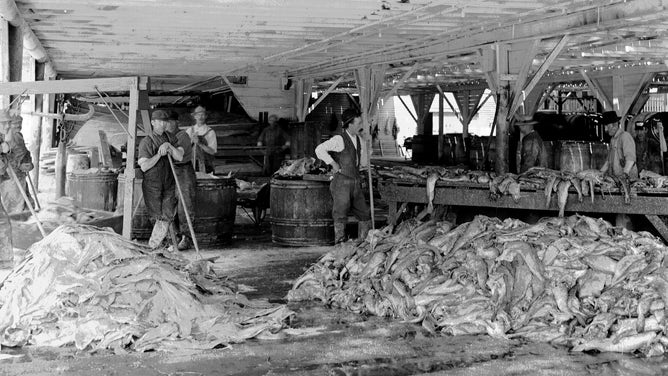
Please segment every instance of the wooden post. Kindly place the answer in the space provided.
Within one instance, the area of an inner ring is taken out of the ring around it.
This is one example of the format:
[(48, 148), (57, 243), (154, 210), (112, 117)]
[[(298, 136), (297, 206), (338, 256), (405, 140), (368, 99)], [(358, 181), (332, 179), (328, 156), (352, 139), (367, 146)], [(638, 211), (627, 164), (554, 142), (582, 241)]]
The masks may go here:
[[(32, 141), (30, 150), (32, 157), (34, 168), (30, 173), (36, 190), (39, 185), (39, 161), (41, 152), (42, 134), (42, 118), (38, 116), (31, 116), (32, 134)], [(33, 107), (35, 112), (43, 112), (44, 106), (44, 96), (41, 94), (34, 94), (34, 105)], [(44, 80), (44, 72), (45, 64), (43, 63), (35, 62), (35, 81), (39, 81)]]
[(495, 168), (496, 172), (500, 174), (508, 172), (509, 168), (509, 143), (509, 121), (507, 118), (510, 108), (508, 98), (511, 90), (509, 86), (505, 86), (500, 88), (499, 89), (499, 100), (496, 121), (496, 161)]
[(56, 155), (55, 168), (55, 180), (56, 182), (55, 199), (57, 199), (65, 195), (66, 154), (66, 146), (67, 140), (62, 138), (62, 135), (59, 141)]
[(135, 162), (137, 125), (137, 116), (139, 108), (139, 85), (130, 88), (129, 99), (129, 116), (127, 150), (125, 174), (125, 178), (123, 212), (123, 236), (128, 239), (131, 239), (132, 227), (134, 185), (135, 179), (135, 170), (134, 166)]
[[(0, 18), (0, 82), (10, 82), (10, 73), (9, 50), (9, 24), (5, 19)], [(4, 95), (0, 97), (0, 107), (5, 108), (9, 107), (10, 99), (10, 95)]]
[(439, 130), (438, 137), (438, 162), (440, 163), (443, 159), (443, 155), (444, 149), (443, 151), (444, 128), (444, 96), (440, 90), (438, 95), (439, 101), (439, 125), (438, 132)]
[[(19, 82), (22, 80), (23, 46), (23, 38), (21, 30), (10, 24), (8, 26), (8, 43), (9, 81), (12, 82)], [(10, 103), (13, 98), (10, 97)]]

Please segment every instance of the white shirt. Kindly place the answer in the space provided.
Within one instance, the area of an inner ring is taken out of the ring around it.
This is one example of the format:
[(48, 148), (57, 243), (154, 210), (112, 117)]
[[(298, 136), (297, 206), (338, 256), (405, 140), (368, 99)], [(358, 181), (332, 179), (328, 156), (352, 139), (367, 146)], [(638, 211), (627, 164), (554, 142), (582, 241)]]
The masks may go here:
[[(330, 164), (334, 161), (329, 152), (342, 152), (345, 146), (343, 137), (340, 135), (336, 135), (331, 138), (318, 145), (315, 149), (315, 153), (317, 157), (327, 164)], [(365, 143), (362, 141), (362, 147), (360, 151), (360, 166), (365, 166), (369, 164), (366, 161)], [(351, 139), (356, 150), (359, 147), (357, 143), (357, 137), (353, 136), (346, 130), (345, 132)], [(363, 138), (359, 138), (363, 141)]]

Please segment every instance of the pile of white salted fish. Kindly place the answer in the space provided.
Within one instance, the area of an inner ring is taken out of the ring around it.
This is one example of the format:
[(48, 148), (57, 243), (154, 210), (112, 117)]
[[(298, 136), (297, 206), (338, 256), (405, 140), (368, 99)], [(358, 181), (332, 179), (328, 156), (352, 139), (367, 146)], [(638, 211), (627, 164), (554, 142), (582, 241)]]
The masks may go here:
[(668, 304), (668, 247), (648, 232), (633, 232), (618, 228), (603, 220), (578, 215), (562, 218), (546, 218), (533, 225), (511, 219), (503, 220), (482, 216), (456, 227), (447, 222), (409, 220), (398, 225), (393, 234), (390, 227), (372, 231), (363, 243), (348, 242), (328, 253), (295, 282), (287, 298), (293, 301), (317, 299), (331, 306), (418, 323), (430, 331), (452, 335), (479, 334), (508, 338), (520, 337), (570, 346), (574, 351), (641, 352), (648, 356), (662, 355), (668, 347), (666, 308)]
[(293, 314), (284, 306), (248, 300), (234, 291), (235, 285), (212, 272), (210, 260), (191, 263), (174, 253), (151, 254), (145, 246), (129, 241), (110, 231), (83, 225), (62, 225), (41, 241), (31, 246), (26, 257), (9, 275), (0, 289), (0, 343), (4, 346), (59, 346), (74, 345), (81, 350), (111, 349), (117, 352), (197, 348), (204, 349), (240, 342), (246, 339), (275, 333), (284, 327), (287, 319)]

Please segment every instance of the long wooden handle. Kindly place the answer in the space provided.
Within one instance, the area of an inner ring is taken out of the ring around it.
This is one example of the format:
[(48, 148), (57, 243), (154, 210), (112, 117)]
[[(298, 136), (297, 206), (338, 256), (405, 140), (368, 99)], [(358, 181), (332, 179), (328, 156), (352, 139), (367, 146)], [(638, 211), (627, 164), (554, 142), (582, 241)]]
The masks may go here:
[(37, 210), (41, 210), (41, 206), (38, 199), (38, 194), (36, 189), (34, 185), (30, 176), (30, 173), (27, 173), (26, 176), (28, 180), (30, 186), (34, 195), (35, 202), (36, 204)]
[(184, 211), (195, 249), (200, 259), (202, 259), (192, 223), (189, 212), (185, 206), (184, 200), (184, 196), (179, 182), (173, 162), (171, 155), (167, 154), (170, 165), (171, 170), (175, 180), (177, 191), (179, 195), (180, 200), (180, 204), (183, 205)]
[(23, 197), (24, 200), (36, 222), (39, 229), (44, 239), (46, 237), (46, 233), (42, 225), (42, 224), (38, 218), (34, 209), (24, 189), (21, 185), (19, 180), (14, 170), (10, 164), (7, 162), (7, 171), (9, 172), (10, 176), (14, 181)]

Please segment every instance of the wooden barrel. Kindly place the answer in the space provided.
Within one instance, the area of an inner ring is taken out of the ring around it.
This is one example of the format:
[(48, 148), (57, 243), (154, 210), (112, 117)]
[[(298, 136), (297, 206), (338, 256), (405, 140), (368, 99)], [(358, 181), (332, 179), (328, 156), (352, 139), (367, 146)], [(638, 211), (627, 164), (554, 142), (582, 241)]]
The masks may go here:
[(83, 208), (110, 211), (115, 211), (117, 200), (118, 174), (111, 171), (106, 171), (95, 168), (96, 169), (77, 170), (67, 175), (67, 180), (68, 196), (72, 198), (76, 206)]
[(590, 164), (590, 168), (595, 169), (599, 169), (603, 166), (607, 159), (609, 148), (609, 143), (590, 143), (591, 155)]
[(68, 151), (68, 154), (66, 164), (66, 172), (71, 173), (78, 170), (86, 170), (90, 168), (90, 160), (87, 154), (74, 151)]
[(196, 195), (194, 206), (195, 216), (193, 225), (199, 245), (204, 246), (210, 246), (228, 243), (232, 239), (234, 223), (236, 214), (236, 183), (234, 178), (197, 178)]
[[(194, 209), (193, 227), (200, 246), (210, 246), (223, 244), (231, 241), (236, 211), (236, 184), (234, 179), (224, 178), (201, 178), (197, 179)], [(152, 231), (152, 225), (143, 199), (142, 188), (142, 178), (136, 178), (135, 183), (133, 204), (136, 209), (133, 218), (131, 237), (135, 239), (149, 239)], [(123, 204), (125, 178), (122, 173), (118, 178), (118, 211), (122, 212)]]
[(591, 156), (590, 143), (586, 142), (562, 141), (560, 149), (560, 170), (563, 171), (575, 173), (590, 168), (591, 162)]
[(329, 182), (300, 180), (284, 180), (272, 179), (270, 193), (270, 210), (272, 230), (272, 241), (277, 244), (293, 246), (324, 245), (330, 245), (334, 243), (334, 233), (332, 215), (332, 199), (329, 187)]
[[(149, 239), (152, 231), (152, 227), (146, 206), (143, 199), (142, 189), (143, 175), (139, 169), (136, 169), (136, 175), (133, 193), (133, 212), (131, 238), (143, 240)], [(123, 214), (124, 200), (124, 194), (125, 178), (124, 174), (119, 174), (118, 177), (117, 202), (117, 213)]]

